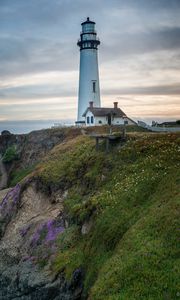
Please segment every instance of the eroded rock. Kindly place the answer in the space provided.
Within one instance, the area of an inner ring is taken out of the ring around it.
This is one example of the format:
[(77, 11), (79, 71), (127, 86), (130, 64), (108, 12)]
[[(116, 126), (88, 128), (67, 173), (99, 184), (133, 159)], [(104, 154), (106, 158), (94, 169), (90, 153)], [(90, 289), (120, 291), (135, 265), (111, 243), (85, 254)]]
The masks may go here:
[(72, 275), (72, 279), (67, 283), (62, 273), (53, 276), (48, 267), (40, 269), (40, 265), (47, 264), (53, 255), (57, 250), (55, 242), (57, 235), (62, 233), (65, 229), (65, 221), (63, 217), (63, 199), (67, 196), (67, 192), (63, 193), (60, 191), (56, 193), (56, 200), (52, 204), (52, 199), (41, 191), (36, 189), (36, 183), (31, 182), (23, 188), (19, 185), (12, 189), (0, 192), (1, 239), (0, 242), (0, 300), (18, 299), (25, 300), (47, 300), (51, 299), (56, 300), (71, 300), (80, 299), (80, 295), (82, 291), (82, 273), (79, 269)]

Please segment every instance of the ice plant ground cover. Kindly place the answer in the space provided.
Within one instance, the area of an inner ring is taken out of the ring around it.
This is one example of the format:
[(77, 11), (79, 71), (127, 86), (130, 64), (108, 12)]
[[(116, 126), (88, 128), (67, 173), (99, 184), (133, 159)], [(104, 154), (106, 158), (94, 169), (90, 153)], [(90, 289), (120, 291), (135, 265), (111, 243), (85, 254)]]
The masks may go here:
[(59, 226), (57, 225), (55, 220), (48, 220), (48, 221), (39, 225), (32, 237), (31, 242), (32, 246), (34, 246), (38, 244), (40, 240), (41, 242), (43, 239), (46, 243), (51, 242), (55, 240), (58, 234), (64, 231), (64, 227), (63, 226)]
[[(28, 260), (32, 262), (37, 264), (42, 267), (46, 265), (48, 261), (55, 252), (57, 252), (56, 241), (58, 235), (64, 232), (65, 228), (62, 225), (62, 220), (61, 222), (57, 220), (50, 219), (39, 224), (29, 224), (26, 226), (22, 227), (19, 231), (19, 233), (23, 239), (27, 240), (27, 236), (28, 232), (31, 231), (31, 233), (28, 237), (29, 242), (29, 246), (27, 247), (28, 251), (27, 255), (22, 259), (24, 260)], [(34, 230), (31, 230), (33, 227), (34, 227)]]
[[(57, 237), (57, 249), (51, 266), (53, 273), (64, 269), (67, 279), (71, 277), (74, 270), (80, 268), (84, 270), (85, 277), (84, 286), (84, 296), (94, 300), (116, 300), (120, 299), (147, 300), (177, 299), (178, 292), (178, 266), (177, 262), (178, 244), (177, 240), (179, 219), (178, 210), (180, 194), (179, 188), (180, 182), (180, 136), (176, 134), (134, 134), (129, 136), (129, 140), (122, 148), (116, 147), (107, 155), (102, 151), (96, 152), (93, 141), (86, 137), (79, 137), (64, 145), (57, 146), (46, 161), (39, 166), (38, 175), (46, 186), (68, 189), (68, 197), (64, 203), (72, 225)], [(83, 224), (89, 220), (93, 220), (93, 226), (88, 234), (83, 236), (80, 231)]]

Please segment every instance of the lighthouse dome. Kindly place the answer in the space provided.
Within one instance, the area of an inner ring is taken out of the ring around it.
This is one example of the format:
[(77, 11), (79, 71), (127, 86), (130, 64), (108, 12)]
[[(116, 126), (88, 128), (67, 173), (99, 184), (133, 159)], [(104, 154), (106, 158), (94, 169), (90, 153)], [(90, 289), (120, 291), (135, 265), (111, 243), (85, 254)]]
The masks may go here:
[(81, 24), (82, 26), (82, 33), (91, 33), (95, 32), (95, 22), (91, 21), (90, 22), (89, 16), (86, 21)]

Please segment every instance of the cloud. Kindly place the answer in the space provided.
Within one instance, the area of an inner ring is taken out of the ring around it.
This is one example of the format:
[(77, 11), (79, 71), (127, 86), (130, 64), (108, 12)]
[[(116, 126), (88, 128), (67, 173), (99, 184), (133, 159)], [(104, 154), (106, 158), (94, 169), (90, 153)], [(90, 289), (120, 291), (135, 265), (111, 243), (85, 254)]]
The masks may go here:
[(180, 83), (178, 84), (169, 85), (155, 86), (137, 87), (119, 88), (120, 89), (115, 88), (111, 89), (103, 89), (102, 92), (103, 94), (108, 95), (179, 95), (180, 97)]
[(130, 33), (124, 34), (120, 32), (112, 37), (107, 41), (105, 40), (102, 44), (102, 49), (103, 61), (111, 60), (115, 60), (124, 57), (128, 57), (136, 55), (148, 53), (152, 53), (157, 51), (176, 50), (180, 50), (180, 27), (176, 27), (172, 28), (163, 28), (160, 30), (155, 30), (146, 32), (136, 33)]
[(78, 64), (78, 60), (75, 56), (72, 49), (65, 43), (61, 42), (53, 41), (46, 39), (37, 39), (17, 38), (10, 37), (6, 38), (1, 38), (2, 43), (0, 45), (0, 77), (4, 79), (4, 76), (11, 77), (15, 75), (27, 74), (29, 73), (31, 74), (50, 71), (75, 70)]
[[(174, 105), (178, 106), (177, 98), (173, 98), (179, 95), (180, 37), (180, 0), (153, 0), (149, 1), (139, 0), (97, 0), (52, 0), (33, 0), (29, 1), (19, 0), (0, 0), (0, 118), (12, 119), (15, 115), (17, 119), (28, 118), (48, 118), (48, 110), (51, 117), (70, 115), (75, 118), (76, 114), (78, 81), (79, 53), (76, 43), (81, 29), (79, 24), (88, 16), (97, 22), (97, 31), (101, 41), (99, 49), (101, 94), (103, 103), (111, 104), (114, 97), (132, 97), (136, 104), (141, 106), (138, 111), (147, 116), (146, 107), (152, 107), (149, 111), (153, 116), (161, 105), (162, 95), (166, 96), (166, 104), (170, 113), (174, 114)], [(125, 109), (129, 110), (133, 102), (130, 98), (125, 104)], [(134, 111), (128, 111), (131, 115)], [(152, 96), (156, 101), (148, 96)]]

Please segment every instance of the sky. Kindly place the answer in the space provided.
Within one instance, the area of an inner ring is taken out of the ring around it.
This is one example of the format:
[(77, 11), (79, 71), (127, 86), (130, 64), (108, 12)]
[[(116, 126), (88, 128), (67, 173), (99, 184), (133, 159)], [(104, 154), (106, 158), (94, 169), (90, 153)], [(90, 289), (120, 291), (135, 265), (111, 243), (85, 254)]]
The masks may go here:
[(101, 102), (103, 107), (112, 107), (114, 101), (118, 101), (121, 108), (128, 116), (137, 120), (143, 120), (149, 122), (153, 120), (159, 121), (180, 119), (180, 0), (53, 0), (0, 0), (0, 122), (13, 122), (57, 120), (76, 120), (77, 112), (79, 68), (79, 57), (80, 53), (77, 44), (81, 29), (81, 22), (85, 21), (87, 17), (96, 22), (96, 29), (101, 42), (99, 49), (99, 64), (101, 95)]

